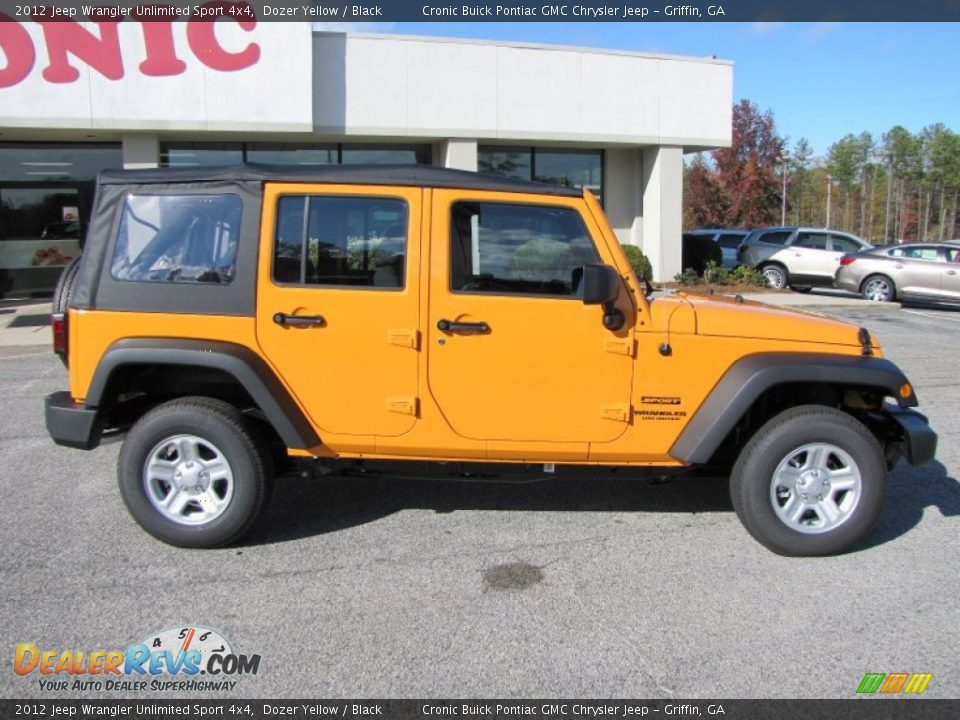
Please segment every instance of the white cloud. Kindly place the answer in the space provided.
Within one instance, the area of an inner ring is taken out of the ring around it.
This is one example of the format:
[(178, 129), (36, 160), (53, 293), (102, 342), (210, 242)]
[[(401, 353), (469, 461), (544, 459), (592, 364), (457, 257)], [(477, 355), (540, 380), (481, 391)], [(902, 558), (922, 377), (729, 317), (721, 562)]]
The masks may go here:
[(843, 25), (839, 22), (818, 22), (804, 32), (801, 37), (801, 41), (806, 44), (816, 44)]

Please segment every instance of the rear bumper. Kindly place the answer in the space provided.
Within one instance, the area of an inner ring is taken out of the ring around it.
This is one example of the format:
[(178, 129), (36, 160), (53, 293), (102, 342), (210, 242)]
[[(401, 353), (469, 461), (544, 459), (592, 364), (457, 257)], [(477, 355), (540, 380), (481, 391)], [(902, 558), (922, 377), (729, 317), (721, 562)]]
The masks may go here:
[(888, 404), (884, 410), (884, 415), (894, 422), (898, 429), (898, 434), (900, 438), (896, 443), (897, 451), (913, 465), (922, 465), (934, 459), (937, 446), (937, 434), (930, 428), (926, 417), (914, 410), (906, 408), (901, 408)]
[(99, 444), (102, 427), (96, 408), (89, 408), (83, 404), (74, 402), (69, 392), (61, 391), (48, 395), (45, 399), (45, 413), (47, 429), (52, 439), (59, 445), (87, 450), (95, 448)]

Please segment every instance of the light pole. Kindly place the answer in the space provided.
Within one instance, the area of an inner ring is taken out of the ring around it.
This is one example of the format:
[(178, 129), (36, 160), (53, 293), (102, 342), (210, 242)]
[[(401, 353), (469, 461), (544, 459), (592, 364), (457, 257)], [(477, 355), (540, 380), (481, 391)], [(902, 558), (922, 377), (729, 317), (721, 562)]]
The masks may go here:
[(784, 153), (782, 160), (782, 188), (781, 211), (781, 225), (786, 226), (786, 199), (787, 177), (787, 163), (789, 159), (789, 153)]
[(826, 222), (825, 227), (829, 229), (830, 228), (831, 212), (831, 208), (832, 186), (833, 182), (832, 178), (828, 174), (827, 183), (827, 191), (826, 214)]

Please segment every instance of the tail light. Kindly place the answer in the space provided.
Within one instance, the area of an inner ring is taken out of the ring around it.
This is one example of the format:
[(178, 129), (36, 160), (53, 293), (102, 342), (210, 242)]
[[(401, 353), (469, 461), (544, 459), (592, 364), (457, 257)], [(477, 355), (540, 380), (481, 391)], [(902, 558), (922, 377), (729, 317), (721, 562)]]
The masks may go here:
[(55, 353), (65, 358), (67, 353), (67, 319), (65, 313), (55, 313), (51, 315), (51, 324), (53, 335), (53, 349)]
[(840, 262), (839, 261), (840, 266), (847, 266), (853, 263), (856, 259), (855, 255), (846, 254), (841, 257)]

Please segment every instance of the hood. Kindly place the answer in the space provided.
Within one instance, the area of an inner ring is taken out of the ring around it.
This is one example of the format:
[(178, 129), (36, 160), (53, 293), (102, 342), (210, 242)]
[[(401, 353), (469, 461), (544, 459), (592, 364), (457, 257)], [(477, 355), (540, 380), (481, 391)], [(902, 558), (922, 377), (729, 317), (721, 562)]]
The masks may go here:
[[(679, 293), (692, 307), (696, 316), (696, 331), (698, 335), (765, 339), (849, 346), (863, 348), (859, 326), (810, 312), (776, 307), (757, 302), (742, 300), (724, 296), (702, 296)], [(872, 337), (868, 342), (873, 349), (879, 349)]]

